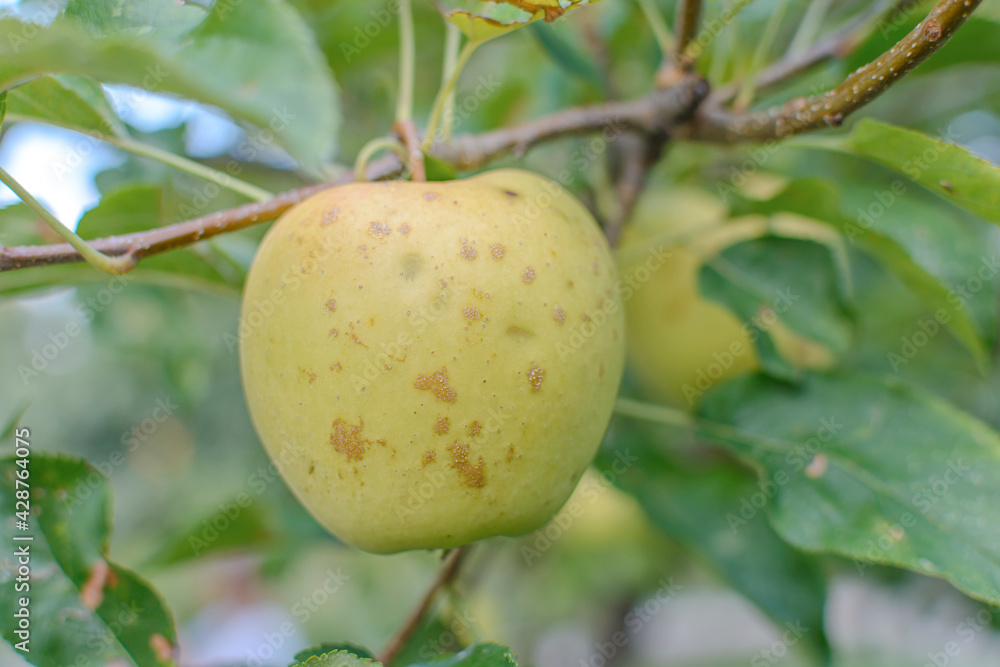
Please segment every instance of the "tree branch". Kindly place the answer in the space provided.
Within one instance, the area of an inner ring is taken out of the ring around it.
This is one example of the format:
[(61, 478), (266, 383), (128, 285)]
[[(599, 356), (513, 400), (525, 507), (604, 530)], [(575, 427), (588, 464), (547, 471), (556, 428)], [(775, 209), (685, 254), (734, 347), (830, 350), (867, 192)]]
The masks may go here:
[(847, 116), (870, 102), (903, 76), (911, 71), (943, 45), (983, 0), (941, 0), (921, 23), (882, 56), (851, 74), (842, 84), (825, 94), (808, 98), (796, 98), (782, 106), (755, 112), (735, 113), (716, 103), (703, 104), (690, 128), (689, 139), (718, 142), (762, 141), (775, 138), (782, 138), (822, 128), (839, 126)]
[[(519, 155), (538, 143), (570, 135), (590, 133), (608, 128), (634, 131), (646, 134), (671, 134), (680, 124), (688, 119), (708, 91), (707, 84), (699, 78), (689, 77), (670, 89), (656, 90), (644, 97), (627, 102), (613, 102), (587, 107), (571, 108), (525, 124), (475, 135), (460, 136), (449, 142), (435, 146), (433, 154), (463, 170), (474, 169), (511, 152)], [(350, 181), (349, 175), (335, 182), (308, 186), (285, 192), (266, 202), (249, 204), (152, 230), (89, 241), (90, 246), (110, 256), (126, 255), (137, 261), (149, 256), (192, 244), (211, 237), (275, 219), (295, 204), (323, 189)], [(68, 243), (36, 246), (0, 247), (0, 271), (82, 261), (82, 257)], [(379, 180), (400, 172), (403, 163), (394, 155), (387, 155), (367, 165), (367, 180)]]
[(473, 135), (459, 136), (448, 144), (436, 146), (433, 154), (463, 170), (476, 168), (509, 153), (519, 156), (538, 143), (572, 135), (591, 133), (608, 129), (629, 130), (644, 134), (671, 134), (686, 120), (708, 92), (707, 82), (699, 78), (688, 77), (672, 88), (655, 90), (644, 97), (632, 101), (603, 103), (593, 106), (570, 108), (535, 121), (516, 126)]
[[(331, 185), (320, 184), (307, 186), (282, 193), (265, 202), (247, 204), (180, 223), (146, 231), (120, 236), (103, 238), (87, 242), (90, 247), (109, 256), (127, 256), (136, 261), (149, 256), (192, 244), (223, 233), (235, 231), (273, 219), (305, 198)], [(52, 264), (80, 262), (83, 258), (69, 243), (58, 244), (10, 247), (0, 247), (0, 271)]]
[(453, 549), (447, 556), (445, 562), (436, 578), (425, 594), (418, 605), (411, 613), (406, 622), (389, 642), (378, 659), (381, 664), (388, 667), (399, 654), (419, 628), (441, 591), (452, 583), (458, 575), (462, 564), (471, 549), (470, 544)]
[[(877, 3), (839, 29), (822, 38), (807, 49), (797, 54), (793, 54), (779, 60), (763, 70), (757, 79), (756, 88), (758, 92), (777, 86), (812, 68), (817, 65), (832, 59), (844, 57), (856, 49), (861, 41), (869, 34), (875, 21), (887, 13), (885, 20), (891, 20), (914, 4), (916, 0), (896, 0), (895, 4), (886, 12), (884, 3)], [(739, 90), (738, 82), (714, 90), (705, 104), (724, 103), (735, 97)]]

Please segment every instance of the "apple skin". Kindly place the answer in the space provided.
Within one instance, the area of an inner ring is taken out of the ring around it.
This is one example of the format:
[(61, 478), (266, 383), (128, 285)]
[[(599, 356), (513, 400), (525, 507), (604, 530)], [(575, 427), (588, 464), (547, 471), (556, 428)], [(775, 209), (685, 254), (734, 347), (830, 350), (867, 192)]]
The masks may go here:
[[(779, 319), (757, 331), (725, 307), (704, 297), (699, 290), (699, 274), (706, 261), (732, 245), (749, 239), (738, 223), (766, 223), (762, 216), (729, 217), (729, 211), (721, 200), (695, 188), (674, 187), (647, 191), (640, 200), (620, 240), (620, 270), (625, 282), (635, 290), (625, 304), (628, 339), (628, 362), (644, 390), (654, 399), (691, 410), (706, 391), (736, 376), (761, 368), (754, 338), (765, 330), (778, 355), (798, 369), (827, 370), (836, 364), (836, 355), (826, 347), (797, 333)], [(783, 223), (784, 228), (801, 227), (802, 218), (777, 215), (771, 217), (772, 224)], [(666, 257), (654, 270), (643, 271), (643, 266), (652, 255)]]
[(461, 181), (426, 183), (392, 182), (345, 185), (321, 192), (285, 213), (266, 234), (246, 280), (239, 334), (242, 377), (248, 406), (260, 440), (295, 494), (318, 521), (344, 542), (374, 553), (456, 546), (493, 536), (527, 534), (547, 522), (566, 501), (595, 454), (609, 421), (624, 365), (624, 324), (613, 259), (601, 231), (585, 207), (559, 185), (523, 170), (495, 170)]
[[(625, 305), (628, 336), (629, 364), (643, 387), (654, 399), (687, 408), (693, 407), (700, 377), (719, 366), (722, 374), (709, 378), (713, 384), (759, 367), (756, 351), (739, 318), (723, 306), (706, 299), (698, 292), (698, 277), (704, 260), (696, 248), (680, 244), (667, 246), (662, 266), (649, 273), (648, 281), (638, 286)], [(619, 242), (623, 257), (630, 257), (619, 267), (623, 277), (644, 275), (639, 269), (650, 255), (643, 250), (663, 245), (658, 236), (695, 231), (726, 219), (727, 211), (722, 201), (695, 189), (673, 188), (647, 192), (639, 202)], [(719, 357), (733, 362), (724, 368), (718, 361)], [(742, 352), (734, 355), (732, 348)]]

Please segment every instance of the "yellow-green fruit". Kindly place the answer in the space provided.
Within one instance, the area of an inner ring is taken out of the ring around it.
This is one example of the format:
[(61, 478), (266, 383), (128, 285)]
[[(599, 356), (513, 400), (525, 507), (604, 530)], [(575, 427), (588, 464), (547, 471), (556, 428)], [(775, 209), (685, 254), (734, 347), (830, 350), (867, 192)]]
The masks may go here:
[(773, 232), (796, 238), (825, 240), (827, 227), (807, 219), (788, 215), (750, 216), (728, 219), (728, 211), (721, 200), (696, 189), (675, 188), (664, 191), (650, 191), (641, 199), (621, 240), (621, 273), (626, 284), (634, 290), (626, 304), (626, 314), (630, 364), (644, 387), (660, 400), (691, 408), (712, 386), (760, 367), (754, 339), (766, 333), (780, 356), (798, 368), (827, 369), (837, 361), (834, 353), (818, 342), (805, 338), (778, 319), (759, 318), (754, 324), (743, 322), (726, 307), (704, 298), (699, 291), (699, 273), (706, 262), (731, 245)]
[(623, 320), (613, 261), (601, 232), (586, 209), (560, 186), (527, 171), (498, 170), (460, 181), (431, 183), (392, 182), (347, 185), (322, 192), (285, 213), (264, 238), (247, 280), (240, 326), (242, 377), (252, 418), (266, 449), (299, 499), (326, 528), (349, 544), (378, 553), (455, 546), (491, 536), (524, 534), (541, 526), (564, 504), (594, 455), (609, 421), (624, 362)]
[[(620, 241), (624, 261), (620, 269), (623, 279), (637, 288), (626, 304), (630, 365), (643, 385), (659, 399), (687, 407), (692, 405), (705, 387), (757, 367), (757, 358), (753, 344), (742, 322), (725, 307), (703, 298), (698, 292), (698, 277), (705, 253), (712, 250), (699, 245), (705, 229), (726, 219), (726, 208), (719, 200), (699, 191), (679, 189), (650, 192), (641, 199)], [(685, 233), (691, 233), (690, 244), (675, 243)]]

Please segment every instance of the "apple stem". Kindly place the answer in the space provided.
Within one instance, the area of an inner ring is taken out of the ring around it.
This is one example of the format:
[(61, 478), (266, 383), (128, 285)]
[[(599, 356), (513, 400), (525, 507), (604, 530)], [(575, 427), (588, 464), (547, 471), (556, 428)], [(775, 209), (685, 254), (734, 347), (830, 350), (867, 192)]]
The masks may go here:
[(400, 23), (399, 84), (396, 114), (396, 123), (408, 123), (412, 117), (415, 58), (415, 41), (411, 0), (400, 0), (399, 11)]
[(471, 545), (465, 545), (447, 552), (444, 558), (444, 562), (437, 576), (417, 606), (411, 613), (407, 620), (397, 633), (388, 643), (377, 660), (387, 667), (397, 658), (408, 642), (418, 630), (440, 594), (455, 581), (471, 549)]
[[(442, 73), (442, 86), (446, 86), (448, 81), (456, 70), (460, 48), (461, 32), (457, 26), (447, 21), (446, 26), (446, 37), (443, 68)], [(454, 86), (446, 98), (443, 113), (441, 132), (443, 142), (451, 139), (454, 120), (454, 100), (455, 96)]]
[(368, 180), (367, 175), (368, 164), (375, 153), (381, 150), (389, 150), (396, 154), (405, 166), (411, 168), (411, 163), (407, 149), (400, 141), (389, 137), (376, 137), (365, 144), (359, 152), (355, 162), (355, 180), (358, 182), (365, 182)]
[(424, 152), (430, 151), (437, 139), (438, 126), (441, 120), (447, 99), (453, 94), (459, 76), (471, 56), (481, 42), (469, 41), (462, 47), (453, 71), (439, 90), (435, 98), (422, 146)]

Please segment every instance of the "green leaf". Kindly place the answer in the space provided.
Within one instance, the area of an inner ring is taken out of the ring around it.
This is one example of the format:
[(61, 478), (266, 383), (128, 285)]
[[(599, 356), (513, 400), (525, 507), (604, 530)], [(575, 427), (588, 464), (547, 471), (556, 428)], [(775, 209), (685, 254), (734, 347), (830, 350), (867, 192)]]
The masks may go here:
[(769, 237), (737, 244), (726, 249), (717, 257), (707, 260), (699, 275), (699, 289), (705, 296), (726, 306), (747, 322), (764, 368), (776, 376), (791, 379), (800, 378), (802, 367), (833, 365), (833, 359), (847, 349), (852, 333), (851, 321), (842, 299), (840, 278), (827, 248), (817, 243), (784, 238)]
[(835, 553), (854, 559), (862, 575), (868, 563), (892, 565), (945, 579), (971, 596), (996, 605), (1000, 598), (1000, 436), (984, 424), (935, 397), (896, 382), (865, 376), (812, 376), (794, 388), (758, 375), (732, 381), (705, 396), (699, 408), (703, 417), (729, 426), (715, 427), (716, 438), (759, 469), (762, 482), (771, 484), (773, 490), (768, 512), (774, 526), (784, 538), (802, 549)]
[(301, 662), (313, 656), (320, 656), (324, 654), (337, 651), (350, 653), (360, 658), (365, 659), (374, 660), (374, 655), (366, 649), (349, 643), (335, 643), (325, 642), (317, 646), (306, 649), (296, 653), (293, 659), (297, 662)]
[(602, 85), (601, 75), (596, 65), (587, 56), (551, 27), (536, 23), (531, 26), (530, 31), (532, 35), (538, 42), (551, 60), (567, 73), (580, 79), (599, 89)]
[(454, 180), (457, 176), (454, 166), (432, 155), (424, 153), (424, 162), (427, 181), (445, 181)]
[[(98, 81), (138, 86), (153, 92), (173, 93), (218, 107), (262, 130), (256, 136), (263, 145), (274, 141), (286, 148), (304, 166), (315, 169), (332, 154), (339, 119), (337, 90), (325, 60), (308, 27), (288, 4), (275, 0), (263, 3), (217, 2), (208, 12), (197, 4), (152, 0), (128, 3), (74, 0), (62, 16), (48, 26), (38, 28), (33, 39), (5, 39), (0, 44), (0, 57), (5, 65), (0, 75), (0, 89), (6, 89), (39, 75), (54, 72), (89, 76)], [(16, 36), (21, 34), (23, 25), (13, 18), (0, 21), (0, 32)]]
[[(793, 548), (779, 537), (759, 509), (767, 495), (768, 488), (757, 485), (752, 475), (727, 465), (695, 466), (666, 458), (655, 445), (639, 444), (634, 449), (640, 461), (617, 479), (617, 484), (636, 497), (652, 521), (669, 536), (694, 553), (700, 561), (780, 624), (797, 624), (806, 630), (806, 642), (817, 655), (828, 658), (829, 646), (824, 632), (823, 612), (826, 595), (826, 585), (816, 559)], [(642, 431), (640, 426), (620, 421), (615, 426), (616, 440), (623, 436), (649, 441), (653, 436)]]
[[(31, 556), (31, 612), (34, 616), (31, 650), (25, 657), (40, 667), (59, 667), (76, 663), (80, 655), (99, 663), (118, 652), (119, 645), (138, 665), (172, 667), (176, 634), (172, 617), (158, 593), (136, 574), (107, 560), (111, 534), (111, 491), (103, 475), (83, 459), (32, 452), (28, 463), (30, 495), (29, 531), (18, 531), (8, 519), (0, 523), (0, 535), (7, 544), (28, 544)], [(23, 469), (12, 456), (0, 460), (0, 509), (5, 517), (13, 517), (16, 509), (17, 473)], [(16, 644), (14, 616), (22, 592), (15, 591), (16, 578), (0, 583), (0, 604), (4, 638)], [(33, 535), (31, 542), (14, 542), (14, 536)], [(73, 619), (73, 623), (50, 622), (59, 619)]]
[[(55, 236), (37, 213), (22, 202), (18, 202), (0, 209), (0, 245), (11, 246), (26, 245), (50, 242), (57, 242), (58, 237), (50, 238)], [(47, 234), (52, 236), (46, 238)]]
[(474, 644), (458, 653), (443, 656), (427, 662), (413, 663), (413, 665), (421, 667), (518, 667), (516, 658), (509, 648), (495, 643), (487, 642)]
[[(77, 233), (88, 239), (119, 235), (155, 229), (167, 223), (164, 189), (158, 185), (132, 183), (108, 191), (97, 206), (85, 213), (78, 224)], [(239, 287), (245, 274), (241, 268), (231, 266), (214, 246), (203, 244), (171, 251), (145, 259), (128, 277), (140, 283), (147, 282), (147, 277), (156, 282), (163, 274), (175, 274), (177, 279), (185, 283), (209, 283), (209, 289)], [(0, 292), (5, 291), (4, 280), (0, 278)], [(61, 278), (53, 273), (52, 280), (56, 282)]]
[(438, 6), (445, 19), (457, 26), (472, 42), (483, 42), (530, 24), (542, 18), (549, 23), (564, 15), (568, 11), (585, 6), (595, 4), (598, 0), (439, 0)]
[(351, 652), (344, 650), (336, 650), (334, 651), (308, 657), (303, 661), (299, 661), (298, 654), (296, 657), (297, 662), (293, 663), (290, 667), (368, 667), (381, 664), (370, 659), (360, 657)]
[[(238, 509), (238, 514), (232, 517), (218, 510), (193, 522), (190, 527), (182, 531), (176, 536), (151, 560), (150, 565), (162, 566), (204, 557), (208, 555), (235, 549), (247, 550), (271, 545), (276, 533), (275, 521), (266, 509), (259, 507), (259, 503), (246, 505), (241, 498), (234, 498), (226, 501), (225, 506)], [(225, 530), (212, 529), (212, 519), (219, 520), (225, 518)]]
[(155, 229), (164, 223), (164, 192), (162, 186), (141, 184), (126, 186), (106, 193), (98, 205), (86, 212), (77, 225), (77, 232), (82, 238), (91, 239), (113, 236)]
[[(972, 234), (946, 211), (938, 210), (923, 203), (904, 201), (898, 188), (895, 194), (890, 190), (866, 190), (868, 197), (858, 209), (857, 217), (847, 216), (841, 196), (833, 185), (817, 179), (802, 179), (791, 183), (773, 198), (763, 201), (736, 199), (733, 205), (735, 212), (772, 214), (781, 211), (814, 217), (840, 230), (851, 243), (858, 246), (876, 258), (931, 309), (970, 353), (982, 369), (987, 363), (986, 341), (991, 340), (996, 321), (995, 309), (992, 305), (992, 283), (982, 283), (983, 299), (972, 299), (961, 297), (970, 277), (975, 276), (983, 263), (983, 239)], [(876, 204), (877, 219), (871, 217), (867, 210)], [(884, 204), (878, 200), (878, 195), (884, 197)]]
[(127, 135), (127, 130), (99, 84), (85, 77), (70, 75), (45, 75), (8, 91), (8, 112), (13, 120), (32, 120), (87, 132), (122, 136)]
[(906, 177), (956, 205), (987, 221), (1000, 225), (1000, 168), (974, 155), (964, 148), (929, 136), (920, 132), (865, 118), (856, 123), (849, 134), (827, 140), (803, 140), (803, 146), (831, 149), (860, 156), (881, 164)]

